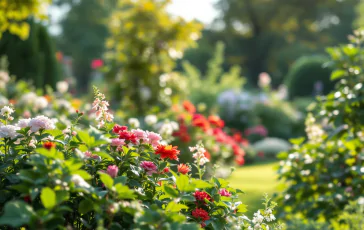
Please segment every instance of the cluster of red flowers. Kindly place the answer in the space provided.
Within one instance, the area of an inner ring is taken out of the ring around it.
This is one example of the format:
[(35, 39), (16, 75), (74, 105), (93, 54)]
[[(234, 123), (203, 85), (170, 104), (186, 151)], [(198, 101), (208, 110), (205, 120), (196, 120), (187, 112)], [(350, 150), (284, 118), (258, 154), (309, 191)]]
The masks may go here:
[(194, 196), (197, 202), (198, 201), (199, 201), (203, 203), (204, 205), (205, 203), (205, 199), (209, 201), (211, 201), (211, 196), (207, 193), (203, 191), (196, 191), (194, 194)]
[(177, 150), (177, 146), (167, 145), (168, 146), (162, 145), (158, 145), (155, 151), (156, 154), (159, 155), (160, 155), (161, 159), (169, 158), (171, 160), (178, 160), (178, 156), (180, 152), (181, 151)]
[[(196, 209), (192, 211), (192, 216), (200, 220), (205, 221), (209, 220), (210, 218), (207, 211), (204, 210), (200, 208), (196, 208)], [(203, 227), (203, 224), (201, 224), (201, 227)]]
[[(191, 124), (193, 127), (197, 127), (199, 128), (209, 135), (213, 135), (216, 141), (216, 142), (229, 145), (232, 149), (234, 153), (236, 163), (240, 165), (244, 165), (244, 158), (245, 152), (241, 146), (245, 146), (249, 145), (248, 141), (242, 137), (242, 136), (239, 132), (235, 132), (233, 136), (228, 135), (223, 129), (225, 125), (224, 121), (217, 116), (213, 115), (206, 118), (204, 115), (196, 113), (196, 108), (192, 103), (188, 101), (183, 101), (183, 107), (189, 114), (192, 117)], [(180, 116), (178, 120), (180, 129), (172, 135), (179, 138), (183, 142), (189, 143), (191, 139), (186, 122), (185, 116)], [(206, 154), (210, 155), (209, 153)]]
[(122, 126), (116, 125), (113, 127), (113, 131), (114, 133), (119, 135), (119, 139), (124, 139), (125, 141), (129, 141), (133, 143), (134, 144), (136, 144), (138, 139), (136, 135), (133, 133), (129, 131), (127, 126)]

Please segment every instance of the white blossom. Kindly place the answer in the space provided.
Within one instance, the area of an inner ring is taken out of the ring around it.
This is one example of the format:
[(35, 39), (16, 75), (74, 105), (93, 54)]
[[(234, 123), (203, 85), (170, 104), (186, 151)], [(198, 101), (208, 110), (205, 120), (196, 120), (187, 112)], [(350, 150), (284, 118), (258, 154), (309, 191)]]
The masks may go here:
[(47, 107), (48, 106), (48, 102), (46, 98), (42, 96), (41, 97), (37, 97), (35, 101), (34, 100), (34, 105), (35, 109), (43, 109)]
[(140, 123), (138, 119), (136, 118), (130, 118), (129, 117), (128, 122), (133, 128), (137, 128), (140, 127)]
[(155, 124), (156, 124), (158, 119), (156, 115), (147, 115), (144, 120), (145, 120), (145, 123), (150, 126), (154, 125)]
[(8, 118), (12, 117), (10, 116), (13, 112), (14, 114), (14, 111), (11, 107), (7, 106), (5, 106), (1, 109), (0, 113), (1, 115), (7, 118)]
[(17, 130), (19, 130), (19, 128), (15, 126), (11, 125), (5, 125), (0, 127), (0, 138), (9, 138), (13, 139), (18, 135), (16, 131)]
[(29, 126), (29, 122), (31, 121), (31, 118), (27, 118), (29, 119), (20, 119), (16, 125), (17, 126), (22, 129), (23, 128), (25, 128)]
[(57, 81), (56, 87), (58, 92), (62, 93), (62, 94), (67, 92), (69, 87), (69, 84), (65, 81), (59, 81), (58, 83)]
[(205, 157), (205, 153), (206, 151), (202, 145), (197, 145), (194, 147), (189, 147), (190, 151), (194, 154), (191, 156), (195, 159), (195, 163), (202, 166), (203, 165), (210, 161)]
[(80, 175), (76, 174), (74, 175), (72, 175), (71, 180), (75, 185), (80, 187), (89, 188), (91, 187)]
[(29, 123), (30, 130), (33, 132), (36, 132), (40, 130), (40, 129), (51, 130), (55, 128), (55, 125), (53, 121), (47, 117), (42, 115), (36, 117), (31, 119)]

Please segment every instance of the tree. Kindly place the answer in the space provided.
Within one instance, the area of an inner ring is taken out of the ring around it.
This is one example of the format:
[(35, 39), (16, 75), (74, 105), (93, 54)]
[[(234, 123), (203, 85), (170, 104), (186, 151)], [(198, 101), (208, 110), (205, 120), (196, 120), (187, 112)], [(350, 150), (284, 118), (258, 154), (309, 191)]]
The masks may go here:
[(342, 1), (328, 0), (231, 0), (220, 0), (217, 5), (221, 12), (220, 20), (225, 24), (224, 30), (234, 42), (226, 42), (242, 52), (247, 60), (243, 63), (248, 69), (247, 75), (250, 77), (251, 83), (256, 83), (258, 74), (264, 71), (284, 75), (280, 69), (286, 69), (297, 57), (297, 53), (291, 53), (292, 56), (288, 55), (292, 49), (309, 54), (316, 50), (321, 50), (322, 44), (329, 45), (336, 44), (345, 40), (352, 28), (351, 26), (354, 19), (354, 10), (359, 0), (348, 0)]
[(175, 60), (182, 56), (184, 50), (194, 44), (194, 40), (200, 36), (201, 25), (194, 22), (188, 22), (180, 18), (174, 18), (166, 12), (166, 8), (170, 1), (166, 0), (155, 1), (155, 0), (125, 0), (119, 2), (118, 7), (110, 17), (108, 25), (110, 33), (110, 37), (107, 41), (108, 52), (106, 55), (112, 67), (108, 73), (108, 77), (116, 82), (114, 98), (124, 98), (123, 103), (135, 109), (137, 113), (141, 114), (153, 106), (158, 104), (158, 98), (162, 88), (159, 78), (163, 73), (169, 73), (175, 67)]
[(45, 6), (51, 2), (51, 0), (0, 0), (0, 40), (3, 33), (7, 31), (18, 36), (23, 40), (25, 40), (29, 37), (30, 26), (27, 22), (27, 18), (33, 17), (37, 19), (43, 19), (47, 17), (43, 9), (45, 9), (44, 5)]
[(27, 40), (23, 40), (16, 35), (11, 34), (10, 32), (5, 32), (0, 42), (0, 56), (4, 55), (8, 57), (9, 65), (9, 72), (15, 75), (20, 79), (32, 80), (38, 88), (44, 87), (47, 84), (55, 87), (56, 82), (59, 80), (59, 71), (57, 62), (55, 56), (55, 51), (53, 41), (49, 35), (46, 27), (39, 23), (37, 23), (32, 20), (28, 20), (26, 23), (30, 26), (30, 33)]
[(105, 40), (108, 35), (107, 27), (105, 22), (107, 17), (110, 13), (112, 7), (111, 6), (115, 0), (104, 1), (100, 0), (81, 0), (77, 1), (73, 0), (55, 0), (54, 4), (60, 5), (67, 4), (70, 6), (70, 11), (66, 14), (64, 18), (60, 23), (62, 29), (62, 33), (57, 38), (58, 47), (63, 53), (72, 57), (74, 74), (77, 78), (79, 87), (87, 90), (92, 70), (90, 65), (92, 60), (101, 58), (103, 54)]

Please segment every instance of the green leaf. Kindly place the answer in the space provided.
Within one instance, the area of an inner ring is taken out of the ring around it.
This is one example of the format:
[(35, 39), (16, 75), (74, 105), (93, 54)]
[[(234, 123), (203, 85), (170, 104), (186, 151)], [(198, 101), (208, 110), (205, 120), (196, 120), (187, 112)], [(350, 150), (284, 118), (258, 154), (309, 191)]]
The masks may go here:
[(73, 173), (73, 174), (77, 174), (83, 178), (84, 180), (88, 180), (92, 179), (92, 176), (89, 174), (84, 170), (78, 170), (74, 172)]
[(247, 210), (247, 205), (243, 204), (240, 204), (237, 208), (237, 212), (240, 213), (245, 213)]
[(121, 184), (125, 185), (128, 179), (126, 176), (119, 176), (120, 177), (116, 177), (114, 180), (115, 184), (121, 183)]
[(170, 187), (166, 185), (163, 185), (163, 191), (168, 195), (171, 197), (175, 198), (179, 197), (179, 192), (177, 190)]
[(112, 177), (105, 173), (99, 173), (100, 177), (100, 178), (102, 182), (105, 186), (106, 188), (111, 189), (113, 186), (114, 182), (112, 178)]
[(189, 184), (189, 180), (188, 176), (182, 174), (179, 176), (178, 176), (174, 173), (172, 174), (174, 174), (176, 178), (176, 182), (177, 188), (181, 191), (187, 191), (188, 186)]
[(89, 200), (85, 199), (86, 200), (82, 200), (79, 204), (79, 205), (78, 209), (81, 214), (85, 214), (93, 210), (93, 202)]
[(35, 213), (33, 210), (31, 206), (22, 201), (11, 201), (7, 203), (6, 203), (4, 208), (4, 212), (3, 216), (0, 217), (0, 226), (3, 225), (8, 225), (12, 227), (21, 227), (22, 225), (29, 224), (29, 223), (34, 215), (35, 217)]
[(133, 199), (137, 196), (133, 193), (135, 192), (128, 187), (128, 186), (123, 185), (119, 183), (120, 184), (115, 185), (115, 188), (118, 194), (118, 198), (121, 199)]
[(289, 140), (292, 144), (296, 145), (299, 145), (303, 143), (305, 139), (306, 138), (302, 137), (300, 138), (291, 139)]
[(43, 188), (40, 196), (43, 206), (47, 209), (52, 209), (56, 204), (56, 193), (51, 189), (52, 188), (47, 187)]
[(165, 210), (168, 212), (178, 212), (183, 209), (187, 209), (189, 208), (185, 205), (176, 203), (177, 202), (171, 201), (173, 202), (170, 202), (167, 206)]
[(60, 191), (56, 191), (56, 196), (57, 204), (59, 204), (63, 202), (68, 200), (69, 198), (69, 193), (67, 191), (59, 190)]
[(347, 72), (344, 70), (337, 69), (339, 70), (335, 70), (333, 73), (332, 71), (331, 78), (329, 79), (334, 80), (339, 79), (345, 77), (346, 77)]
[(192, 182), (196, 187), (197, 188), (201, 189), (214, 187), (213, 185), (205, 181), (198, 179), (194, 179)]

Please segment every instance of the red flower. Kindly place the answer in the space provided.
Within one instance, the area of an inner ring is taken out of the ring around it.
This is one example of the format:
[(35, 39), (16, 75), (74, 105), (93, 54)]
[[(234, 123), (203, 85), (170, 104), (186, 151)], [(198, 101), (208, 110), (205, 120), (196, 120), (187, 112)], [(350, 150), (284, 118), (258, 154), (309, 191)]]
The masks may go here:
[(178, 160), (178, 156), (180, 152), (181, 151), (177, 150), (177, 146), (168, 145), (166, 146), (162, 145), (158, 145), (155, 151), (155, 153), (161, 156), (161, 159), (170, 158), (168, 159), (174, 160)]
[(194, 114), (196, 112), (196, 108), (195, 107), (191, 102), (186, 100), (186, 101), (183, 102), (183, 106), (186, 111), (192, 114)]
[(244, 157), (240, 155), (238, 155), (237, 157), (236, 155), (235, 161), (237, 164), (241, 166), (242, 165), (244, 165), (245, 161)]
[(208, 117), (208, 121), (209, 121), (211, 125), (213, 125), (217, 127), (223, 128), (225, 124), (223, 120), (221, 119), (220, 118), (220, 117), (213, 115), (212, 115)]
[(103, 61), (100, 59), (96, 59), (92, 60), (91, 64), (91, 68), (94, 69), (95, 69), (99, 68), (103, 66)]
[(209, 152), (207, 150), (206, 152), (205, 150), (204, 155), (209, 161), (211, 158), (211, 156)]
[(163, 169), (163, 173), (169, 173), (170, 171), (171, 170), (167, 167)]
[(200, 220), (206, 221), (210, 219), (208, 212), (207, 212), (204, 210), (200, 208), (196, 208), (196, 209), (192, 211), (192, 216)]
[(113, 128), (113, 130), (112, 131), (117, 134), (122, 131), (127, 131), (128, 127), (126, 126), (121, 126), (116, 124)]
[(188, 174), (186, 173), (190, 172), (190, 169), (188, 165), (181, 163), (183, 164), (179, 164), (177, 167), (178, 171), (179, 172), (183, 174)]
[(135, 144), (137, 143), (137, 139), (138, 139), (136, 135), (134, 133), (127, 131), (120, 131), (119, 134), (119, 139), (123, 139), (127, 141), (130, 141)]
[(210, 123), (208, 121), (203, 115), (199, 114), (194, 114), (193, 118), (192, 123), (193, 126), (202, 128), (205, 132), (206, 131), (210, 128)]
[(211, 196), (207, 193), (203, 191), (197, 191), (193, 194), (197, 202), (198, 201), (203, 201), (201, 202), (205, 203), (205, 199), (208, 199), (206, 200), (211, 201)]
[(55, 143), (51, 142), (48, 141), (48, 142), (43, 143), (43, 147), (47, 149), (48, 150), (49, 150), (55, 147), (57, 145)]

